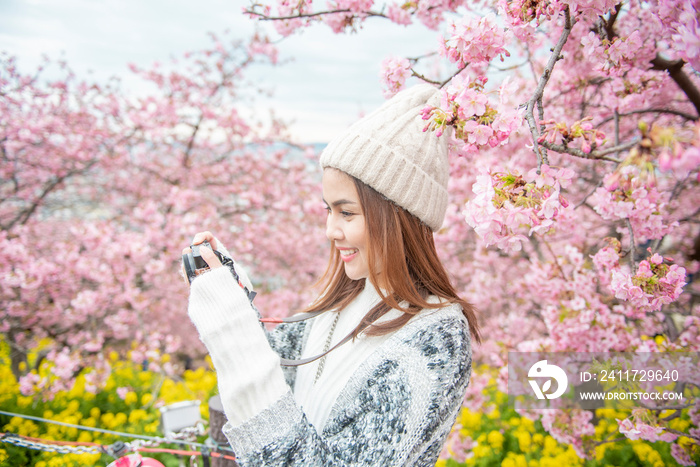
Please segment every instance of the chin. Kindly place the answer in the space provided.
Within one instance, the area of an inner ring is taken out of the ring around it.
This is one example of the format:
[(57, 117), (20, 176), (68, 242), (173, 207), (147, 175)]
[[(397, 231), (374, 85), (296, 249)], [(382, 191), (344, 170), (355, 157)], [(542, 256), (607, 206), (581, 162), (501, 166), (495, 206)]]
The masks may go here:
[(362, 273), (358, 271), (356, 271), (346, 267), (345, 269), (345, 273), (348, 278), (354, 281), (361, 280), (365, 279), (368, 275), (367, 273)]

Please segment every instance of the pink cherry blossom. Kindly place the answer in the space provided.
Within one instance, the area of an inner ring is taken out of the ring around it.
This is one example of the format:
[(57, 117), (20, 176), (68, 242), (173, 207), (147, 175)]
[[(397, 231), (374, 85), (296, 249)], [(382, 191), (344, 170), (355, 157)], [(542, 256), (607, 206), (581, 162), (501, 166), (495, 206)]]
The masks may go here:
[(385, 86), (384, 93), (385, 97), (391, 97), (405, 87), (405, 82), (412, 74), (410, 62), (404, 58), (397, 58), (391, 57), (386, 59), (382, 62), (380, 75)]

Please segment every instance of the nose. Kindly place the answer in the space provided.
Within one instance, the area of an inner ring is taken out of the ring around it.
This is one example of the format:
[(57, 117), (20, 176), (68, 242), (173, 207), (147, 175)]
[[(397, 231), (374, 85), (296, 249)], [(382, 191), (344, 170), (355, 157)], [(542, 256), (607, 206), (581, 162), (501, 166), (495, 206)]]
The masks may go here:
[(333, 241), (337, 241), (343, 239), (343, 234), (342, 230), (339, 226), (336, 216), (332, 212), (328, 214), (326, 225), (326, 235), (329, 240)]

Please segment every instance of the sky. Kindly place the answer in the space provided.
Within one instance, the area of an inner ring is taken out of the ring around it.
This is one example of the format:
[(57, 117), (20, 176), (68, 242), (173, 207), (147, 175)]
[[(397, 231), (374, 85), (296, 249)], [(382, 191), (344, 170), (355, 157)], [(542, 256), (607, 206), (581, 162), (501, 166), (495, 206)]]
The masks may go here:
[[(0, 50), (17, 57), (19, 69), (29, 72), (36, 68), (44, 54), (53, 59), (64, 58), (80, 78), (104, 81), (113, 76), (121, 77), (124, 90), (138, 93), (136, 81), (129, 81), (128, 62), (145, 67), (156, 61), (165, 62), (188, 51), (202, 49), (211, 44), (207, 32), (222, 34), (226, 29), (244, 40), (254, 31), (255, 22), (241, 13), (249, 0), (1, 0), (0, 5)], [(363, 114), (379, 106), (383, 101), (379, 74), (381, 61), (388, 56), (418, 56), (436, 49), (439, 33), (417, 25), (407, 28), (379, 18), (370, 18), (357, 34), (336, 35), (323, 23), (279, 41), (280, 58), (288, 62), (276, 68), (267, 68), (257, 77), (262, 85), (272, 90), (274, 96), (260, 102), (261, 109), (273, 107), (277, 116), (289, 122), (291, 135), (300, 143), (327, 142)], [(257, 25), (276, 39), (280, 39), (268, 21)]]

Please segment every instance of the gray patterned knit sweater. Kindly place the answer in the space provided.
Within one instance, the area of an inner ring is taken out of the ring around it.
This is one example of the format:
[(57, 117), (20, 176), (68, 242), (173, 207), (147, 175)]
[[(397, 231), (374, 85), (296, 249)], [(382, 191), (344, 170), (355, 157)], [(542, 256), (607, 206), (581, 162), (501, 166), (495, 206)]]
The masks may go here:
[[(257, 322), (257, 317), (242, 291), (223, 267), (208, 273), (193, 281), (190, 299), (189, 313), (212, 357), (219, 381), (219, 389), (228, 421), (224, 431), (242, 466), (433, 466), (460, 408), (471, 372), (471, 349), (468, 325), (459, 307), (454, 305), (435, 310), (424, 310), (382, 344), (352, 375), (333, 405), (328, 419), (320, 433), (310, 423), (292, 394), (296, 372), (293, 368), (280, 369), (273, 359), (281, 357), (296, 359), (301, 355), (309, 327), (306, 322), (281, 325), (266, 336)], [(258, 350), (259, 360), (252, 363), (238, 357), (251, 345), (259, 346), (261, 339), (267, 339), (269, 354)], [(250, 397), (259, 392), (262, 397)]]

